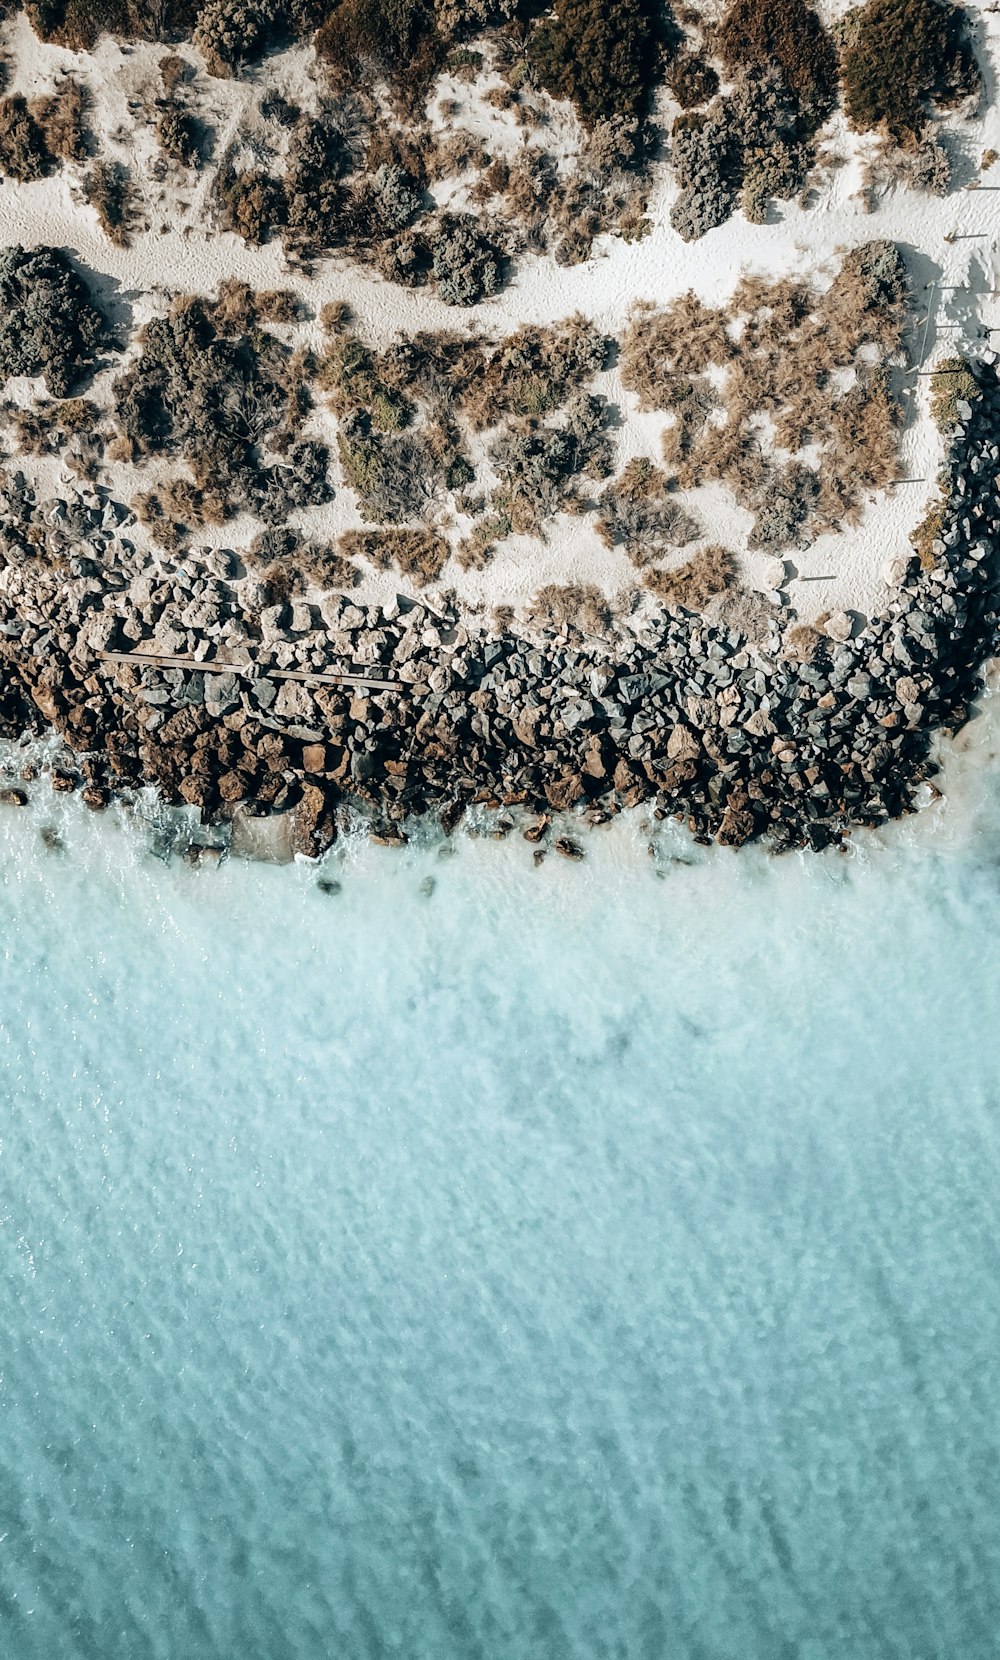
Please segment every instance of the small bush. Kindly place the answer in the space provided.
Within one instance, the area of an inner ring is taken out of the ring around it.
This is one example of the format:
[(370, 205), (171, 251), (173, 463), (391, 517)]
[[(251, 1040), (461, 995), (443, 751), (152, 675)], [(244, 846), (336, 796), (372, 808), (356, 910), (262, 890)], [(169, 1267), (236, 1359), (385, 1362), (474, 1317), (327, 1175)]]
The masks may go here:
[(428, 237), (431, 253), (431, 274), (439, 296), (447, 305), (472, 306), (497, 291), (501, 280), (501, 258), (496, 248), (480, 230), (473, 216), (444, 214)]
[(698, 612), (715, 596), (724, 592), (731, 586), (735, 574), (736, 564), (733, 554), (722, 546), (712, 546), (698, 552), (682, 566), (668, 571), (659, 570), (651, 571), (646, 578), (646, 585), (653, 594), (666, 605)]
[(610, 624), (612, 613), (610, 604), (603, 592), (594, 584), (546, 584), (535, 594), (528, 611), (529, 618), (547, 632), (568, 627), (585, 634), (603, 634)]
[(481, 430), (495, 424), (504, 415), (540, 416), (561, 406), (570, 391), (580, 388), (606, 365), (611, 342), (579, 313), (559, 323), (547, 326), (527, 324), (499, 342), (494, 349), (487, 351), (484, 363), (477, 353), (461, 376), (460, 400), (463, 411), (474, 426)]
[(666, 83), (671, 93), (683, 109), (687, 110), (709, 102), (719, 90), (719, 75), (710, 62), (693, 52), (687, 52), (678, 56), (671, 65), (666, 78)]
[(948, 107), (979, 90), (981, 79), (969, 38), (968, 18), (963, 9), (944, 0), (868, 0), (867, 4), (847, 14), (843, 24), (842, 71), (845, 107), (850, 125), (859, 132), (883, 127), (894, 140), (905, 145), (914, 143), (923, 132), (931, 106)]
[(184, 167), (197, 167), (201, 159), (201, 130), (198, 122), (192, 114), (175, 102), (167, 101), (158, 108), (156, 120), (156, 134), (161, 151), (170, 160)]
[(30, 183), (53, 171), (54, 159), (46, 143), (44, 134), (24, 98), (19, 95), (0, 98), (0, 172), (20, 183)]
[(5, 380), (13, 375), (44, 376), (49, 393), (58, 398), (68, 397), (76, 382), (93, 371), (97, 354), (107, 339), (107, 325), (81, 278), (59, 249), (41, 247), (29, 251), (16, 245), (0, 249), (0, 375)]
[(797, 101), (802, 123), (811, 130), (816, 129), (833, 109), (837, 90), (837, 57), (833, 41), (807, 0), (731, 0), (716, 34), (716, 44), (727, 69), (734, 75), (741, 75), (749, 69), (776, 66), (784, 82)]
[(949, 432), (959, 421), (957, 406), (958, 401), (972, 402), (979, 397), (981, 389), (966, 360), (959, 355), (941, 362), (932, 380), (931, 395), (931, 408), (936, 423), (943, 432)]
[(347, 208), (343, 181), (354, 165), (352, 124), (354, 117), (351, 107), (328, 102), (316, 116), (301, 115), (292, 130), (283, 182), (285, 205), (281, 220), (289, 239), (298, 247), (310, 253), (320, 253), (344, 241), (347, 225)]
[(34, 99), (29, 107), (29, 113), (37, 125), (45, 147), (51, 156), (66, 162), (74, 162), (84, 160), (88, 151), (88, 142), (84, 119), (88, 109), (90, 96), (87, 88), (73, 78), (66, 78), (55, 93)]
[(25, 9), (33, 28), (40, 38), (75, 51), (91, 51), (102, 34), (109, 34), (120, 40), (145, 39), (163, 40), (190, 35), (197, 15), (197, 0), (28, 0)]
[(348, 559), (361, 556), (378, 569), (385, 570), (395, 568), (421, 586), (438, 579), (449, 557), (449, 547), (442, 537), (429, 530), (394, 529), (373, 531), (347, 531), (338, 536), (338, 550)]
[(436, 27), (433, 0), (339, 0), (315, 35), (315, 48), (334, 76), (347, 86), (363, 85), (375, 78), (384, 78), (405, 103), (414, 106), (425, 91), (444, 58), (448, 46)]
[(433, 495), (438, 481), (438, 469), (421, 438), (405, 433), (380, 434), (373, 431), (366, 416), (351, 416), (342, 422), (337, 442), (345, 481), (357, 494), (360, 512), (372, 522), (397, 524), (420, 515)]
[(83, 179), (84, 200), (96, 210), (100, 225), (108, 239), (118, 246), (127, 246), (133, 213), (134, 196), (128, 171), (120, 163), (98, 160)]
[(622, 545), (632, 563), (641, 568), (658, 561), (670, 551), (698, 539), (702, 526), (696, 517), (681, 507), (668, 493), (668, 480), (663, 471), (647, 461), (635, 460), (629, 464), (619, 479), (601, 494), (596, 529), (606, 546)]
[(171, 552), (178, 552), (184, 546), (193, 530), (208, 524), (221, 524), (228, 515), (225, 501), (213, 492), (206, 492), (189, 479), (175, 477), (149, 491), (138, 494), (131, 503), (132, 509), (158, 545)]
[(571, 99), (584, 126), (592, 127), (599, 121), (621, 114), (645, 115), (666, 43), (662, 10), (649, 0), (561, 0), (557, 10), (537, 22), (528, 36), (528, 59), (539, 82), (553, 97)]
[(277, 0), (206, 0), (199, 12), (192, 36), (193, 44), (202, 53), (209, 73), (218, 77), (232, 75), (242, 64), (258, 61), (274, 38), (282, 10)]
[(216, 181), (216, 191), (223, 228), (233, 231), (254, 247), (269, 241), (277, 229), (284, 224), (286, 215), (286, 197), (278, 182), (265, 173), (254, 170), (236, 172), (231, 169), (222, 169)]

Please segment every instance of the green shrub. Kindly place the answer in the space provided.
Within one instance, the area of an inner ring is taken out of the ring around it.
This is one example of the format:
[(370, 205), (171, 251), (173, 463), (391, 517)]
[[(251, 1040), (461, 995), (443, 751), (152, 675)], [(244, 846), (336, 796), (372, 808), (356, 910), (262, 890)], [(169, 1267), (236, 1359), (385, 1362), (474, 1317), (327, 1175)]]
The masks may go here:
[(962, 8), (937, 0), (870, 0), (859, 10), (848, 15), (843, 24), (842, 71), (845, 107), (850, 124), (858, 132), (883, 127), (898, 143), (915, 143), (926, 124), (929, 105), (950, 106), (977, 90), (981, 79), (969, 39), (967, 15)]
[(558, 12), (540, 19), (528, 37), (528, 57), (539, 83), (555, 97), (572, 100), (582, 122), (589, 127), (615, 116), (645, 114), (667, 44), (661, 9), (649, 0), (560, 0)]
[(429, 83), (446, 54), (447, 45), (436, 28), (432, 0), (340, 0), (316, 32), (315, 50), (329, 65), (335, 76), (349, 86), (367, 82), (374, 76), (383, 76), (404, 100), (413, 103)]
[(795, 95), (806, 125), (814, 131), (834, 107), (837, 85), (837, 59), (834, 44), (808, 0), (732, 0), (717, 31), (717, 47), (726, 67), (734, 74), (775, 64), (788, 88)]
[(83, 281), (59, 249), (42, 247), (29, 251), (16, 245), (0, 249), (0, 377), (44, 375), (49, 392), (58, 399), (68, 396), (75, 382), (94, 369), (96, 355), (107, 339), (107, 325)]
[(687, 110), (708, 102), (719, 90), (719, 79), (717, 71), (708, 61), (692, 52), (687, 52), (676, 58), (667, 75), (667, 84), (670, 91), (683, 109)]

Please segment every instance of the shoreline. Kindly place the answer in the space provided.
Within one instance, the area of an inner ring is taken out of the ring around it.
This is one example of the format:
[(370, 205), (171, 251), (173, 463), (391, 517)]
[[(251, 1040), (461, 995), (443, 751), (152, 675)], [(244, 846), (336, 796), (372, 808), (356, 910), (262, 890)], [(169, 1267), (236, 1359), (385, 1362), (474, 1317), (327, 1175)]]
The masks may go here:
[[(400, 845), (408, 822), (427, 814), (452, 830), (471, 806), (497, 810), (497, 834), (516, 832), (575, 858), (574, 824), (598, 825), (643, 802), (687, 825), (697, 841), (733, 846), (757, 840), (773, 851), (841, 844), (854, 828), (877, 826), (915, 809), (918, 791), (934, 774), (933, 738), (963, 726), (996, 642), (995, 548), (1000, 540), (1000, 385), (994, 365), (978, 366), (980, 395), (961, 407), (942, 481), (942, 512), (922, 565), (914, 554), (881, 612), (854, 636), (849, 614), (828, 618), (825, 633), (795, 627), (791, 614), (739, 616), (724, 601), (702, 618), (667, 605), (599, 640), (568, 617), (558, 625), (475, 632), (475, 621), (446, 599), (432, 607), (403, 595), (384, 607), (362, 607), (345, 596), (268, 606), (259, 584), (236, 578), (232, 556), (210, 551), (203, 576), (185, 564), (133, 571), (121, 504), (95, 493), (80, 507), (8, 499), (2, 535), (36, 554), (40, 538), (62, 546), (51, 564), (9, 562), (0, 579), (0, 659), (5, 664), (1, 734), (9, 739), (55, 730), (74, 759), (51, 772), (54, 789), (79, 789), (94, 809), (151, 783), (167, 802), (195, 807), (206, 825), (280, 815), (292, 853), (316, 857), (334, 843), (347, 815), (365, 815), (374, 841)], [(108, 661), (102, 653), (206, 657), (214, 649), (223, 673)], [(338, 674), (382, 681), (382, 689), (290, 678)], [(12, 806), (24, 792), (11, 780), (1, 798)]]

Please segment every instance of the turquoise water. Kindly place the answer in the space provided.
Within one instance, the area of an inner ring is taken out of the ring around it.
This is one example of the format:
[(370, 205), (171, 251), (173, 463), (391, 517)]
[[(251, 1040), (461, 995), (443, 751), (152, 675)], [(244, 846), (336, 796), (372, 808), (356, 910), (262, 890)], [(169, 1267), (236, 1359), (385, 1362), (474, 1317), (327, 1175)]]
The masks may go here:
[[(461, 841), (456, 854), (352, 852), (336, 869), (343, 891), (323, 896), (308, 869), (168, 867), (143, 851), (143, 837), (45, 800), (0, 819), (0, 1651), (6, 1660), (375, 1660), (648, 1660), (974, 1660), (1000, 1651), (1000, 976), (1000, 867), (994, 835), (908, 834), (853, 855), (779, 861), (694, 854), (669, 835), (654, 860), (641, 825), (594, 839), (586, 865), (533, 867), (526, 844)], [(41, 846), (40, 824), (58, 825), (63, 852)]]

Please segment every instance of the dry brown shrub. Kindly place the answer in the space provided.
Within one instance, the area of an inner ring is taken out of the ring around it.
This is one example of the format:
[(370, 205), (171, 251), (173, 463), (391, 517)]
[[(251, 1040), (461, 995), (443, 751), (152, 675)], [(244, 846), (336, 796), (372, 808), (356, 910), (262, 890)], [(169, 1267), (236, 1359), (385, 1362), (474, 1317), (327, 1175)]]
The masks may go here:
[(86, 157), (88, 148), (84, 119), (90, 104), (89, 89), (71, 77), (67, 77), (53, 94), (35, 98), (28, 106), (29, 112), (41, 132), (44, 143), (50, 154), (66, 162), (81, 161)]
[(44, 135), (25, 99), (19, 93), (0, 99), (0, 172), (20, 183), (29, 183), (41, 178), (53, 171), (54, 159), (46, 143)]
[(213, 490), (204, 488), (188, 479), (178, 477), (137, 495), (130, 504), (138, 519), (160, 545), (169, 551), (177, 551), (182, 547), (191, 531), (207, 524), (220, 525), (229, 516), (225, 500)]
[(547, 631), (570, 627), (583, 633), (602, 634), (607, 630), (612, 618), (612, 606), (600, 588), (592, 584), (575, 583), (571, 584), (547, 584), (537, 591), (528, 609), (528, 617)]
[(98, 159), (83, 180), (84, 196), (89, 205), (95, 208), (102, 229), (110, 241), (121, 248), (127, 246), (134, 213), (135, 196), (127, 170), (118, 163)]
[(692, 290), (660, 310), (646, 303), (636, 307), (622, 341), (621, 374), (624, 386), (637, 394), (640, 410), (664, 407), (663, 401), (679, 378), (699, 373), (710, 365), (724, 365), (732, 358), (734, 346), (727, 330), (727, 315), (723, 309), (706, 306)]
[(486, 349), (479, 373), (468, 359), (462, 364), (460, 401), (462, 412), (478, 431), (494, 425), (502, 415), (540, 416), (561, 406), (570, 391), (581, 388), (606, 362), (610, 342), (584, 316), (577, 314), (550, 327), (528, 324)]
[(420, 586), (436, 580), (447, 562), (450, 550), (446, 541), (433, 531), (392, 528), (368, 531), (358, 530), (344, 531), (338, 538), (338, 549), (347, 558), (361, 556), (378, 569), (387, 570), (395, 567)]
[(926, 571), (934, 568), (938, 557), (934, 551), (933, 544), (940, 536), (945, 524), (946, 514), (945, 502), (939, 500), (931, 503), (922, 519), (911, 535), (910, 541), (918, 555), (921, 569)]
[(804, 664), (811, 664), (826, 644), (825, 637), (818, 626), (798, 623), (791, 626), (784, 635), (784, 653), (790, 660)]
[(188, 78), (191, 72), (190, 65), (176, 53), (169, 53), (162, 58), (159, 63), (159, 68), (161, 79), (164, 89), (168, 96), (172, 96), (181, 82)]
[(83, 398), (69, 398), (61, 400), (43, 400), (30, 408), (8, 402), (0, 407), (0, 413), (9, 422), (19, 453), (38, 455), (59, 453), (75, 438), (89, 437), (99, 449), (103, 450), (103, 437), (99, 432), (102, 411), (93, 401)]
[(831, 440), (826, 449), (823, 466), (841, 471), (846, 481), (852, 478), (856, 487), (869, 490), (881, 489), (899, 476), (897, 435), (900, 422), (900, 409), (889, 388), (888, 376), (884, 368), (861, 369), (855, 385), (833, 404), (831, 414)]
[(223, 332), (247, 332), (257, 324), (288, 324), (296, 322), (300, 315), (300, 302), (291, 290), (255, 290), (238, 278), (230, 277), (220, 281), (217, 299), (209, 309), (209, 313), (217, 328)]
[(679, 607), (692, 611), (700, 611), (713, 596), (722, 593), (730, 587), (735, 576), (736, 562), (731, 551), (717, 544), (698, 552), (684, 564), (672, 570), (657, 570), (649, 572), (645, 580), (646, 587), (666, 605)]
[(361, 582), (361, 574), (350, 558), (328, 546), (312, 543), (303, 543), (296, 547), (293, 557), (270, 563), (261, 571), (261, 579), (268, 585), (272, 604), (301, 593), (311, 586), (324, 591), (353, 589)]

